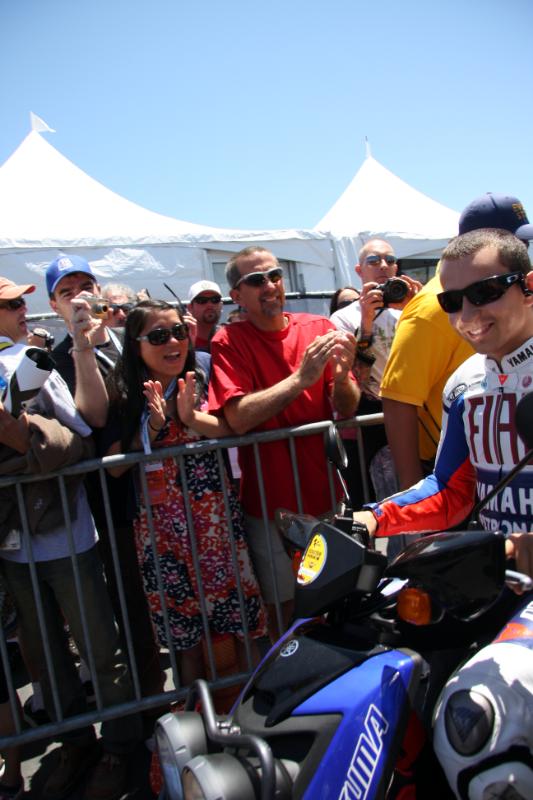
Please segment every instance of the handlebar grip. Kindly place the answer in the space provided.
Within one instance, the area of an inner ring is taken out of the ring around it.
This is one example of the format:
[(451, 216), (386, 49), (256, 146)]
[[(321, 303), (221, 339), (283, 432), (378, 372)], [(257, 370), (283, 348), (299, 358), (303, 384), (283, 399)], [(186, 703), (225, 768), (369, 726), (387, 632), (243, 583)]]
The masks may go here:
[(523, 573), (512, 570), (505, 570), (505, 583), (510, 589), (517, 588), (524, 592), (533, 590), (533, 581), (530, 577)]

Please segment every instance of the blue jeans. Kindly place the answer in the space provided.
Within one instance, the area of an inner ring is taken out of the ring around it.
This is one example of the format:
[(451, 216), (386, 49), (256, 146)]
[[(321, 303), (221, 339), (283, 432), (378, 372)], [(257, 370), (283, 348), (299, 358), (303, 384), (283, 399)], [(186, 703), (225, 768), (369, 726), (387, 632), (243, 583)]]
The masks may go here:
[[(83, 659), (89, 665), (88, 650), (84, 638), (80, 611), (70, 558), (37, 562), (36, 567), (43, 607), (47, 639), (49, 643), (61, 710), (64, 718), (87, 711), (85, 693), (69, 649), (64, 627), (66, 623)], [(126, 661), (119, 644), (119, 637), (97, 548), (93, 548), (77, 556), (82, 597), (84, 602), (89, 637), (103, 706), (113, 706), (132, 699), (133, 691)], [(1, 560), (1, 570), (17, 609), (20, 636), (22, 640), (24, 657), (38, 672), (46, 708), (51, 719), (56, 719), (51, 689), (29, 568), (27, 564)], [(118, 754), (129, 752), (141, 738), (141, 718), (136, 714), (103, 722), (101, 729), (104, 750)], [(95, 740), (93, 726), (86, 727), (62, 734), (60, 738), (82, 746)]]

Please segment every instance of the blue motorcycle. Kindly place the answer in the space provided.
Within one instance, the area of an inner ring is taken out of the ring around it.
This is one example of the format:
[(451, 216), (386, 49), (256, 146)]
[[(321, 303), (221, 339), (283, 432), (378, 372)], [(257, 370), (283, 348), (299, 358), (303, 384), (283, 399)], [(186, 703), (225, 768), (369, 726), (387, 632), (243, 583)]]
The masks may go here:
[(442, 686), (459, 662), (481, 643), (490, 642), (509, 618), (507, 582), (531, 590), (531, 579), (505, 570), (505, 537), (499, 532), (472, 530), (426, 536), (407, 547), (392, 563), (370, 546), (365, 527), (353, 522), (350, 513), (332, 523), (281, 511), (279, 523), (287, 539), (303, 551), (296, 582), (294, 624), (272, 648), (248, 680), (229, 716), (216, 715), (207, 682), (197, 681), (189, 692), (184, 713), (164, 715), (156, 725), (156, 739), (167, 800), (288, 800), (296, 797), (305, 800), (363, 800), (453, 797), (424, 732), (429, 729), (432, 709)]

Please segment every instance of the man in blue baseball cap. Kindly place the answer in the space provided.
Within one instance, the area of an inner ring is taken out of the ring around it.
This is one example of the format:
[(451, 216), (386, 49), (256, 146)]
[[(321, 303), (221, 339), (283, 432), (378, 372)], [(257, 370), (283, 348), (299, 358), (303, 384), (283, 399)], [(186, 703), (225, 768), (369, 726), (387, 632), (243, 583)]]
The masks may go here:
[(526, 244), (533, 238), (533, 224), (530, 224), (522, 203), (515, 197), (498, 193), (487, 192), (487, 193), (473, 200), (462, 212), (459, 222), (459, 235), (475, 230), (486, 228), (499, 228), (509, 231)]
[(90, 276), (96, 285), (96, 279), (88, 262), (80, 256), (74, 255), (59, 255), (48, 267), (46, 271), (46, 278), (47, 290), (50, 297), (53, 297), (55, 290), (58, 285), (67, 275), (82, 274)]
[[(108, 327), (109, 316), (98, 318), (91, 315), (91, 297), (101, 298), (101, 289), (89, 263), (78, 255), (60, 255), (49, 266), (45, 274), (51, 307), (63, 318), (68, 331), (65, 339), (56, 346), (52, 352), (56, 368), (71, 390), (77, 406), (97, 437), (106, 420), (108, 404), (105, 378), (113, 368), (122, 350), (123, 333)], [(140, 579), (131, 522), (127, 514), (130, 475), (119, 480), (113, 479), (113, 488), (110, 496), (115, 540), (127, 602), (128, 617), (131, 622), (131, 636), (142, 694), (147, 695), (157, 693), (164, 680), (145, 595)], [(121, 606), (113, 562), (111, 536), (101, 498), (101, 488), (98, 472), (87, 475), (86, 485), (89, 501), (100, 539), (99, 547), (106, 571), (109, 591), (117, 620), (125, 639)], [(153, 725), (153, 720), (146, 720), (147, 724)]]
[[(51, 308), (64, 320), (68, 334), (52, 351), (57, 370), (66, 382), (80, 411), (91, 426), (102, 427), (105, 422), (107, 411), (107, 397), (103, 379), (113, 367), (122, 349), (121, 339), (115, 334), (110, 334), (106, 326), (107, 318), (95, 318), (91, 313), (91, 307), (88, 298), (100, 295), (100, 287), (89, 263), (81, 256), (60, 254), (46, 269), (46, 283)], [(88, 387), (88, 392), (83, 392), (83, 387)]]

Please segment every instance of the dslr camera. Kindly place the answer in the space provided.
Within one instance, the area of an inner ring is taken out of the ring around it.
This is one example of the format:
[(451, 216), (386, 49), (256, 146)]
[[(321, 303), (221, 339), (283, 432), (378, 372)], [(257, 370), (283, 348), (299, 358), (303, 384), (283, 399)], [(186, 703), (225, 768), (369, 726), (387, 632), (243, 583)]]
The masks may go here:
[(102, 319), (107, 317), (109, 309), (109, 304), (103, 298), (95, 296), (84, 296), (83, 299), (89, 304), (91, 316), (95, 318)]
[(389, 279), (375, 288), (379, 289), (382, 292), (384, 308), (394, 303), (399, 303), (403, 301), (409, 292), (409, 287), (407, 283), (400, 278), (389, 278)]

